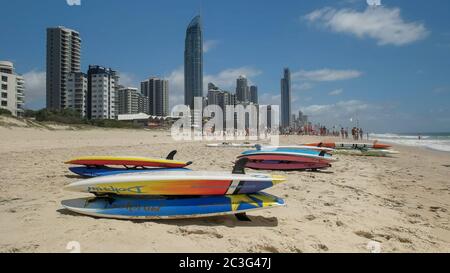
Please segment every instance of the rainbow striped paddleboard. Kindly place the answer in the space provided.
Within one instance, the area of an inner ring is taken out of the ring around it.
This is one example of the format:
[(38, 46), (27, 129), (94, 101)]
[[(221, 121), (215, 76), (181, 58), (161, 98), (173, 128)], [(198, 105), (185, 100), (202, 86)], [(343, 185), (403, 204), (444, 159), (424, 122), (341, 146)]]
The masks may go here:
[(279, 207), (285, 205), (285, 201), (275, 196), (264, 193), (256, 193), (254, 194), (247, 194), (222, 196), (175, 197), (177, 198), (156, 196), (150, 197), (127, 197), (119, 196), (112, 198), (99, 197), (93, 198), (84, 198), (62, 201), (62, 206), (71, 211), (81, 214), (96, 217), (120, 219), (171, 219), (194, 218), (233, 214), (237, 216), (243, 216), (247, 212), (264, 209)]
[(152, 172), (165, 171), (190, 171), (190, 169), (184, 168), (127, 168), (114, 168), (103, 166), (97, 166), (95, 167), (70, 167), (69, 170), (74, 173), (80, 176), (88, 178), (113, 175), (121, 174), (142, 173)]
[(190, 195), (225, 195), (254, 193), (271, 187), (277, 184), (285, 181), (286, 177), (266, 174), (236, 174), (212, 172), (182, 171), (157, 171), (159, 172), (128, 174), (124, 174), (87, 179), (67, 185), (65, 189), (70, 191), (92, 193), (99, 195), (161, 195), (183, 196)]
[(144, 167), (173, 168), (183, 168), (193, 163), (191, 162), (177, 161), (173, 159), (177, 151), (172, 151), (167, 157), (166, 159), (158, 159), (142, 157), (113, 156), (90, 156), (74, 158), (64, 163), (69, 164), (89, 166), (121, 166)]

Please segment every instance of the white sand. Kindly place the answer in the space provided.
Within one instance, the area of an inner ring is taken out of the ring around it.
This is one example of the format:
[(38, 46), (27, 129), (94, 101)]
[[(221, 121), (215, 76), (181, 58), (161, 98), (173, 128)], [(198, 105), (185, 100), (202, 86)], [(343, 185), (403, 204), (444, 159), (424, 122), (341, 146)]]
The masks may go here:
[[(340, 160), (327, 172), (318, 173), (304, 172), (287, 172), (288, 181), (266, 191), (286, 199), (287, 207), (249, 213), (252, 222), (239, 222), (232, 216), (187, 220), (142, 221), (136, 222), (120, 220), (98, 219), (78, 215), (62, 210), (60, 201), (85, 195), (63, 191), (62, 186), (79, 179), (72, 177), (63, 161), (73, 157), (83, 155), (130, 155), (156, 157), (163, 157), (172, 150), (179, 150), (176, 159), (193, 160), (192, 170), (231, 171), (233, 161), (242, 150), (207, 148), (204, 143), (186, 143), (174, 142), (166, 132), (158, 131), (97, 129), (83, 130), (52, 130), (11, 126), (0, 128), (0, 220), (0, 252), (66, 252), (67, 242), (78, 241), (81, 245), (81, 251), (88, 252), (368, 252), (367, 244), (371, 241), (380, 242), (382, 252), (450, 252), (450, 166), (450, 154), (398, 146), (394, 148), (402, 153), (394, 158), (340, 156)], [(319, 140), (319, 138), (291, 136), (281, 138), (282, 144), (287, 145)]]

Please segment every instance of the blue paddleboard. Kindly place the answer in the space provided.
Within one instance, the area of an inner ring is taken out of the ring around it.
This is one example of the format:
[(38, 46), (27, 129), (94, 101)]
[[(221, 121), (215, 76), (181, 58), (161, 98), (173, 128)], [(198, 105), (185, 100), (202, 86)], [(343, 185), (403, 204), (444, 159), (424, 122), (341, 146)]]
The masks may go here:
[(214, 196), (182, 197), (164, 197), (160, 196), (148, 197), (128, 197), (118, 196), (105, 198), (101, 197), (84, 198), (62, 201), (62, 206), (71, 211), (81, 214), (96, 217), (120, 219), (169, 219), (194, 218), (232, 214), (239, 214), (255, 210), (272, 208), (286, 205), (284, 200), (272, 195), (262, 193), (234, 195)]
[(190, 171), (190, 169), (182, 168), (143, 168), (131, 169), (121, 168), (101, 167), (97, 167), (99, 168), (93, 167), (94, 168), (88, 167), (70, 167), (69, 170), (74, 173), (81, 176), (89, 178), (121, 174), (138, 173), (148, 172), (167, 171)]

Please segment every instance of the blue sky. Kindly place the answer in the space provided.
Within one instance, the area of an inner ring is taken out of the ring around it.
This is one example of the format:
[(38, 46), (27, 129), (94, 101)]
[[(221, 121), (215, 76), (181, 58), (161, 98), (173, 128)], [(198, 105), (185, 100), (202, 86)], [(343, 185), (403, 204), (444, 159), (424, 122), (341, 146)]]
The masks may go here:
[(2, 28), (0, 38), (0, 59), (13, 61), (18, 72), (25, 75), (27, 82), (27, 107), (42, 108), (45, 102), (45, 31), (47, 27), (60, 25), (78, 30), (82, 37), (82, 66), (85, 71), (90, 63), (112, 67), (120, 72), (124, 84), (134, 86), (149, 76), (157, 76), (169, 79), (172, 105), (183, 101), (183, 56), (185, 29), (191, 19), (202, 10), (205, 46), (204, 65), (205, 82), (213, 81), (224, 89), (234, 90), (237, 76), (244, 73), (259, 89), (261, 103), (279, 103), (280, 81), (284, 67), (290, 67), (293, 74), (293, 110), (302, 110), (311, 116), (311, 120), (331, 126), (353, 126), (355, 119), (371, 131), (384, 132), (415, 132), (450, 131), (450, 15), (450, 1), (384, 0), (381, 7), (369, 7), (365, 0), (317, 1), (285, 0), (281, 1), (239, 0), (216, 1), (164, 0), (81, 0), (81, 6), (68, 6), (65, 0), (17, 0), (2, 2), (2, 21), (9, 24)]

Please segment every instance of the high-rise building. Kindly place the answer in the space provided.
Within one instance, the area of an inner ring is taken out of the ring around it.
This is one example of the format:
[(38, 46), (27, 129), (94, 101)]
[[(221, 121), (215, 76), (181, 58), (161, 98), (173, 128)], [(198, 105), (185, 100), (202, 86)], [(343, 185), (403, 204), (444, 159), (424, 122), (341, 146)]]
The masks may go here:
[(291, 124), (291, 74), (289, 68), (285, 68), (284, 71), (284, 76), (281, 81), (281, 127), (284, 128), (288, 128)]
[(83, 118), (87, 117), (87, 101), (88, 85), (87, 74), (80, 72), (72, 72), (67, 75), (66, 84), (66, 92), (65, 94), (66, 108), (70, 108), (75, 110), (79, 112), (81, 117)]
[(137, 88), (125, 87), (121, 87), (118, 91), (118, 113), (119, 115), (124, 114), (138, 114), (139, 112), (139, 95), (138, 90)]
[(185, 105), (190, 106), (192, 110), (194, 106), (194, 97), (203, 97), (203, 43), (201, 19), (201, 16), (196, 16), (190, 23), (186, 31), (184, 61), (185, 101)]
[(24, 111), (23, 109), (25, 92), (25, 83), (23, 77), (15, 73), (14, 66), (12, 62), (6, 61), (0, 61), (0, 86), (1, 84), (0, 93), (0, 109), (4, 109), (8, 110), (15, 116), (22, 116)]
[(236, 92), (236, 98), (239, 103), (245, 103), (249, 101), (249, 91), (248, 82), (247, 78), (243, 75), (242, 75), (237, 78)]
[(250, 86), (250, 102), (255, 103), (253, 104), (258, 104), (258, 90), (257, 86)]
[(117, 116), (116, 101), (119, 83), (119, 77), (118, 73), (110, 68), (94, 65), (90, 65), (88, 72), (87, 112), (87, 114), (89, 119), (115, 119)]
[(149, 99), (145, 96), (140, 93), (137, 88), (127, 87), (121, 87), (118, 91), (118, 115), (129, 114), (135, 114), (142, 113), (149, 114)]
[(145, 81), (141, 82), (141, 92), (144, 96), (148, 97), (149, 106), (148, 111), (150, 115), (158, 116), (162, 116), (164, 117), (169, 115), (169, 84), (167, 80), (160, 79), (155, 77), (153, 77)]
[(80, 72), (81, 44), (81, 39), (79, 33), (73, 30), (63, 27), (47, 28), (47, 35), (46, 82), (46, 104), (47, 108), (57, 110), (62, 109), (67, 107), (66, 98), (66, 84), (68, 74), (72, 72)]

